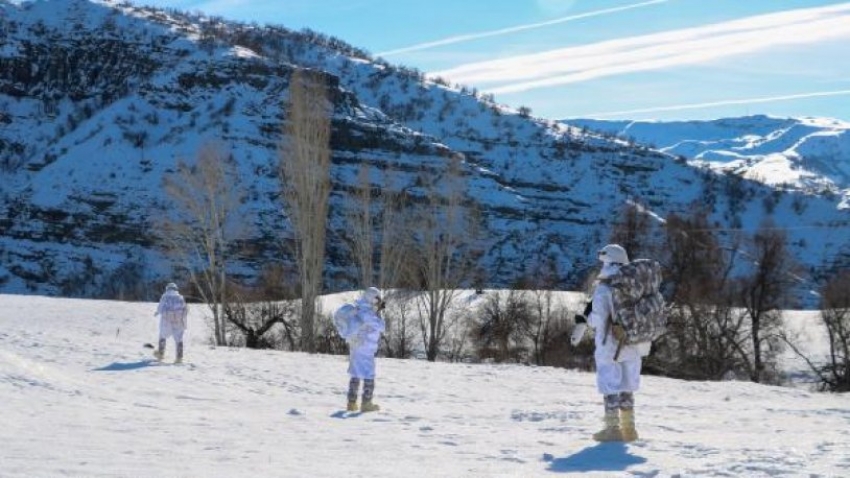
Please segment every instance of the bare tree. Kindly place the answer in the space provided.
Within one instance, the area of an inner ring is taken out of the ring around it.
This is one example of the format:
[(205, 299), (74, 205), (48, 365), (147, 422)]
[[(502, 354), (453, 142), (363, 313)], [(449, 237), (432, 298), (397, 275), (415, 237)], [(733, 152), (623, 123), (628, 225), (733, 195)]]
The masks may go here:
[(347, 354), (349, 350), (348, 345), (344, 339), (340, 337), (333, 323), (332, 313), (316, 315), (316, 353), (322, 354), (339, 355)]
[(411, 294), (400, 290), (391, 294), (391, 299), (387, 301), (388, 305), (383, 313), (387, 326), (383, 338), (386, 356), (394, 358), (408, 358), (414, 353), (415, 339), (415, 328), (413, 318), (416, 298)]
[(406, 224), (410, 216), (405, 213), (409, 202), (405, 193), (394, 192), (401, 189), (394, 181), (396, 176), (390, 169), (384, 170), (382, 187), (374, 186), (371, 181), (369, 166), (362, 164), (358, 176), (358, 188), (353, 195), (354, 206), (346, 216), (347, 226), (342, 234), (351, 249), (359, 271), (359, 284), (361, 288), (376, 285), (383, 290), (387, 307), (383, 315), (385, 319), (384, 348), (388, 356), (406, 358), (412, 354), (411, 299), (409, 294), (390, 290), (398, 287), (404, 275), (404, 268), (410, 265), (405, 253), (412, 248), (411, 227)]
[(625, 248), (630, 258), (635, 258), (651, 252), (650, 234), (653, 224), (649, 215), (643, 212), (639, 206), (633, 203), (629, 203), (624, 206), (619, 217), (612, 226), (610, 242), (618, 244)]
[[(256, 349), (259, 348), (294, 349), (293, 337), (297, 329), (295, 304), (297, 296), (292, 286), (294, 282), (286, 279), (286, 269), (279, 265), (275, 264), (262, 268), (258, 277), (253, 285), (230, 284), (228, 290), (229, 299), (224, 310), (224, 314), (229, 324), (233, 325), (229, 339), (229, 343)], [(275, 331), (283, 332), (276, 336)]]
[(731, 294), (730, 271), (737, 255), (737, 247), (725, 249), (719, 243), (708, 221), (706, 211), (696, 207), (689, 216), (670, 215), (666, 220), (665, 259), (665, 281), (668, 300), (668, 332), (656, 344), (653, 354), (647, 361), (647, 368), (677, 378), (718, 380), (730, 374), (749, 373), (744, 359), (748, 345), (743, 315), (735, 312), (732, 306), (734, 298)]
[(375, 253), (375, 213), (373, 209), (373, 189), (370, 178), (368, 164), (361, 163), (358, 173), (358, 187), (352, 195), (352, 202), (354, 206), (346, 216), (346, 222), (348, 226), (343, 233), (343, 237), (350, 247), (359, 270), (359, 287), (363, 289), (375, 285), (373, 281), (374, 271), (373, 261)]
[(326, 231), (329, 197), (331, 188), (330, 177), (331, 152), (330, 148), (332, 103), (330, 102), (326, 77), (317, 71), (297, 70), (291, 77), (287, 115), (284, 131), (285, 137), (279, 155), (285, 209), (294, 231), (296, 248), (296, 261), (299, 266), (301, 289), (301, 349), (311, 353), (315, 351), (315, 317), (318, 312), (317, 303), (321, 290), (324, 267)]
[(483, 359), (492, 359), (498, 362), (510, 361), (520, 362), (525, 358), (527, 350), (526, 344), (532, 316), (531, 307), (525, 291), (512, 289), (505, 293), (495, 292), (488, 293), (480, 309), (480, 314), (471, 331), (472, 339), (477, 349), (478, 356)]
[(292, 325), (288, 319), (294, 315), (294, 303), (290, 301), (276, 301), (264, 300), (254, 301), (238, 296), (229, 302), (225, 308), (224, 313), (230, 323), (238, 329), (243, 338), (245, 347), (254, 349), (267, 348), (279, 348), (269, 334), (275, 325), (280, 325), (287, 329), (291, 329)]
[(214, 340), (217, 345), (226, 345), (226, 326), (223, 311), (227, 303), (227, 267), (231, 246), (236, 242), (238, 231), (244, 230), (244, 223), (237, 214), (237, 209), (242, 199), (238, 182), (238, 173), (235, 160), (221, 145), (207, 143), (200, 148), (196, 162), (192, 164), (180, 160), (176, 165), (176, 175), (164, 177), (164, 189), (174, 204), (173, 215), (162, 220), (160, 226), (168, 248), (180, 259), (202, 301), (207, 304), (213, 315)]
[(369, 165), (362, 164), (358, 174), (358, 189), (352, 194), (354, 206), (346, 216), (347, 227), (343, 235), (344, 240), (348, 243), (359, 270), (359, 287), (364, 288), (376, 285), (382, 289), (396, 287), (401, 279), (403, 269), (406, 263), (405, 254), (412, 246), (410, 231), (414, 225), (407, 225), (410, 216), (406, 214), (409, 201), (405, 192), (396, 192), (400, 185), (394, 184), (395, 174), (387, 169), (383, 175), (383, 184), (379, 186), (371, 183)]
[(767, 380), (771, 381), (775, 378), (768, 369), (779, 350), (779, 334), (782, 328), (781, 310), (787, 306), (787, 296), (793, 283), (795, 268), (786, 245), (786, 237), (784, 232), (774, 227), (771, 222), (764, 222), (753, 238), (753, 251), (752, 258), (754, 270), (751, 275), (742, 279), (740, 283), (741, 299), (749, 321), (752, 352), (751, 380), (758, 383)]
[(519, 285), (521, 289), (527, 290), (526, 298), (529, 309), (529, 319), (526, 331), (528, 338), (532, 342), (534, 363), (538, 365), (546, 364), (547, 344), (551, 343), (552, 337), (556, 332), (556, 322), (559, 312), (554, 301), (553, 290), (557, 282), (557, 259), (553, 256), (544, 256), (538, 253), (536, 258), (531, 260), (533, 265)]
[(546, 361), (546, 354), (547, 350), (545, 346), (548, 343), (553, 332), (553, 324), (556, 318), (556, 308), (553, 299), (553, 290), (536, 288), (529, 292), (530, 312), (531, 316), (528, 330), (528, 334), (532, 342), (534, 363), (538, 365), (543, 365)]
[(413, 238), (409, 232), (415, 228), (415, 224), (410, 223), (411, 216), (407, 212), (410, 206), (410, 199), (405, 192), (394, 192), (399, 189), (395, 183), (396, 176), (389, 171), (385, 176), (384, 187), (379, 197), (380, 201), (379, 218), (379, 244), (378, 285), (383, 289), (398, 287), (404, 280), (406, 272), (411, 266), (407, 253), (414, 247)]
[(826, 356), (816, 358), (808, 356), (789, 338), (785, 336), (785, 341), (799, 357), (803, 358), (811, 369), (817, 376), (819, 381), (818, 388), (823, 391), (838, 392), (850, 392), (850, 292), (850, 272), (845, 271), (834, 276), (825, 284), (821, 291), (821, 317), (825, 326), (828, 342), (828, 350)]
[(574, 315), (582, 311), (583, 307), (578, 309), (565, 306), (559, 306), (554, 309), (545, 342), (541, 345), (543, 361), (541, 365), (569, 368), (577, 368), (581, 370), (592, 371), (594, 366), (594, 345), (592, 340), (585, 340), (576, 346), (571, 346), (570, 337), (575, 326), (573, 319)]
[(827, 329), (829, 340), (829, 351), (828, 362), (821, 370), (822, 381), (830, 391), (839, 392), (850, 392), (850, 272), (845, 271), (828, 282), (822, 293), (822, 317)]
[(408, 254), (416, 266), (416, 276), (423, 293), (419, 295), (420, 327), (428, 361), (435, 361), (451, 324), (447, 314), (454, 299), (459, 292), (464, 280), (468, 279), (477, 255), (472, 246), (477, 232), (477, 223), (473, 214), (464, 206), (465, 192), (465, 183), (462, 172), (462, 157), (454, 154), (449, 160), (448, 167), (443, 173), (420, 177), (420, 182), (425, 185), (425, 195), (413, 207), (413, 224), (417, 225), (414, 237), (418, 248)]

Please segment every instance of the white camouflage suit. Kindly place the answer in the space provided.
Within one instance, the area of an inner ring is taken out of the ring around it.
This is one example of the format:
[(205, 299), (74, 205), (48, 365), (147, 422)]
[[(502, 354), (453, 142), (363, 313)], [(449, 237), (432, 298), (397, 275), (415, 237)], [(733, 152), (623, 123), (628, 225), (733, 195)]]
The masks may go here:
[[(629, 264), (628, 255), (623, 247), (616, 244), (609, 244), (599, 251), (598, 258), (603, 264), (592, 298), (591, 310), (587, 318), (587, 326), (594, 328), (596, 376), (597, 388), (603, 396), (605, 428), (593, 435), (593, 439), (600, 442), (621, 441), (630, 442), (638, 439), (634, 410), (635, 405), (634, 394), (639, 388), (642, 357), (647, 355), (650, 349), (650, 343), (620, 346), (614, 334), (614, 320), (613, 291), (605, 280), (619, 273), (623, 264)], [(579, 314), (572, 338), (572, 342), (575, 346), (580, 341), (586, 326), (578, 320)]]
[[(624, 392), (636, 392), (639, 388), (642, 359), (648, 352), (648, 344), (622, 345), (617, 362), (613, 361), (618, 345), (617, 339), (612, 335), (609, 322), (612, 318), (613, 307), (611, 287), (601, 281), (595, 288), (592, 300), (592, 311), (588, 317), (588, 325), (594, 329), (596, 374), (597, 386), (600, 393), (604, 395), (618, 394)], [(600, 280), (619, 272), (619, 264), (607, 263), (603, 267), (599, 275)]]
[(175, 286), (169, 286), (161, 297), (156, 311), (153, 315), (160, 316), (159, 338), (161, 342), (172, 336), (176, 344), (182, 344), (187, 323), (186, 321), (188, 310), (184, 299)]
[(378, 349), (380, 337), (385, 329), (385, 324), (382, 318), (375, 312), (374, 307), (369, 298), (364, 297), (355, 302), (359, 323), (358, 331), (348, 340), (350, 352), (348, 373), (352, 378), (375, 379), (375, 356)]
[[(377, 352), (381, 334), (385, 329), (385, 323), (378, 313), (384, 305), (378, 288), (370, 287), (364, 291), (360, 299), (355, 302), (356, 316), (351, 318), (351, 322), (357, 326), (356, 332), (347, 339), (350, 351), (348, 372), (350, 376), (347, 397), (348, 402), (347, 411), (376, 412), (380, 407), (372, 401), (375, 385), (375, 356)], [(361, 380), (363, 384), (362, 405), (358, 407), (357, 398)]]

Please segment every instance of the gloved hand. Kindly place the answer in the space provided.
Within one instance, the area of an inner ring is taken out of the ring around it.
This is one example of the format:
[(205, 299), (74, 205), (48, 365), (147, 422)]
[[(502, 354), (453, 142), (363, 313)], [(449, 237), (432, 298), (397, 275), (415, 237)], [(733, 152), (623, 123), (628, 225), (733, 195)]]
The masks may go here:
[(626, 337), (626, 332), (622, 325), (618, 324), (613, 324), (612, 329), (612, 334), (618, 342), (624, 341)]
[(587, 329), (587, 322), (581, 322), (576, 324), (572, 332), (570, 341), (571, 341), (572, 346), (576, 346), (580, 343), (584, 336)]

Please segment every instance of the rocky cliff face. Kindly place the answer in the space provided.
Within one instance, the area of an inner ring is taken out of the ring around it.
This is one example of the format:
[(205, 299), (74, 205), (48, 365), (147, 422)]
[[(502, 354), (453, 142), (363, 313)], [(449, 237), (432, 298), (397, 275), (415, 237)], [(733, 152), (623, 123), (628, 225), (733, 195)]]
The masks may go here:
[(326, 280), (329, 291), (350, 287), (356, 276), (344, 238), (346, 212), (357, 206), (352, 194), (360, 185), (358, 170), (367, 164), (372, 188), (422, 196), (422, 174), (441, 174), (451, 158), (462, 154), (468, 206), (482, 212), (485, 234), (475, 245), (480, 254), (478, 284), (507, 287), (547, 260), (553, 261), (555, 287), (577, 287), (626, 204), (639, 204), (650, 218), (686, 211), (697, 201), (710, 209), (718, 227), (755, 230), (765, 217), (788, 229), (794, 254), (814, 271), (847, 261), (848, 217), (836, 196), (784, 190), (689, 164), (688, 158), (511, 110), (472, 89), (433, 83), (416, 70), (390, 65), (340, 41), (312, 32), (292, 32), (280, 27), (261, 27), (135, 7), (127, 2), (68, 0), (22, 3), (0, 0), (0, 30), (10, 33), (0, 38), (0, 291), (93, 296), (118, 295), (131, 286), (160, 280), (172, 274), (174, 265), (163, 253), (155, 223), (174, 208), (161, 186), (180, 160), (193, 160), (203, 145), (216, 144), (238, 163), (238, 176), (245, 247), (234, 263), (234, 276), (246, 281), (256, 278), (263, 263), (292, 261), (285, 245), (291, 234), (280, 204), (279, 153), (290, 77), (295, 69), (306, 68), (324, 72), (333, 92), (333, 183)]

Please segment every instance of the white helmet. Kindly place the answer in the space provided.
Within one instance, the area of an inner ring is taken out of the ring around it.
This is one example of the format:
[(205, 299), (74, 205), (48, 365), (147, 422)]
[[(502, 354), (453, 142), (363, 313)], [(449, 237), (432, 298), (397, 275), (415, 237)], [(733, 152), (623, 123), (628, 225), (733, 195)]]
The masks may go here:
[(381, 306), (383, 302), (379, 289), (373, 287), (369, 287), (362, 293), (361, 297), (361, 301), (372, 306), (375, 311), (380, 310)]
[(605, 264), (622, 264), (624, 265), (629, 263), (629, 259), (625, 249), (621, 246), (617, 244), (609, 244), (598, 251), (598, 259)]
[(166, 287), (166, 291), (172, 290), (174, 291), (178, 291), (178, 288), (176, 284), (172, 282), (169, 282)]

